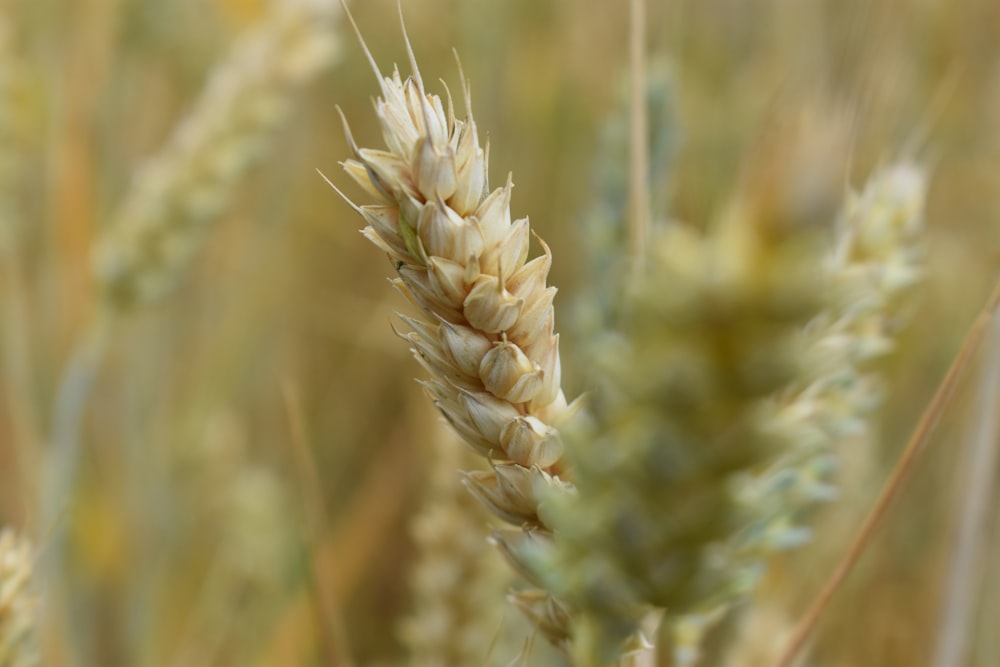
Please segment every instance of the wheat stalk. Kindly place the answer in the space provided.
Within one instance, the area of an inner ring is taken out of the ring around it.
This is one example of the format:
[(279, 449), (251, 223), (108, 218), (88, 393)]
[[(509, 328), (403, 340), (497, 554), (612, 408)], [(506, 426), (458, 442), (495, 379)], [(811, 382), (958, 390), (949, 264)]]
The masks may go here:
[(36, 490), (39, 443), (43, 441), (39, 407), (31, 399), (37, 395), (31, 333), (27, 324), (27, 307), (24, 280), (24, 239), (27, 228), (23, 214), (21, 197), (25, 191), (26, 178), (23, 122), (26, 116), (23, 103), (31, 77), (15, 33), (9, 11), (0, 13), (0, 273), (4, 295), (3, 354), (3, 376), (10, 388), (6, 400), (13, 432), (12, 444), (20, 484), (24, 493), (30, 497)]
[(983, 572), (988, 536), (982, 528), (988, 524), (990, 507), (995, 505), (996, 471), (998, 455), (997, 446), (1000, 430), (996, 407), (1000, 400), (1000, 319), (995, 318), (991, 324), (980, 374), (976, 404), (970, 426), (961, 480), (965, 486), (955, 512), (955, 542), (948, 567), (946, 591), (940, 613), (933, 666), (940, 667), (960, 664), (969, 652), (969, 629), (977, 609), (977, 574)]
[[(404, 81), (397, 70), (383, 77), (359, 33), (362, 46), (380, 85), (381, 95), (375, 106), (387, 150), (358, 147), (344, 118), (345, 132), (354, 157), (342, 163), (346, 171), (376, 203), (358, 206), (330, 183), (367, 223), (363, 234), (387, 254), (398, 274), (391, 284), (425, 314), (421, 319), (401, 316), (412, 330), (402, 335), (411, 345), (416, 359), (431, 377), (422, 383), (438, 409), (464, 441), (490, 462), (490, 470), (466, 472), (465, 482), (474, 495), (503, 520), (525, 528), (494, 533), (496, 545), (518, 565), (520, 539), (545, 539), (549, 532), (540, 502), (546, 491), (565, 487), (560, 477), (563, 447), (558, 431), (575, 409), (562, 394), (558, 334), (554, 333), (553, 300), (556, 290), (545, 283), (552, 259), (548, 247), (542, 241), (543, 255), (528, 261), (530, 233), (528, 218), (511, 220), (512, 179), (490, 192), (487, 174), (488, 149), (480, 146), (467, 83), (463, 85), (466, 118), (456, 119), (452, 102), (426, 92), (408, 38), (406, 44), (413, 75)], [(513, 601), (534, 620), (553, 644), (567, 642), (566, 612), (558, 602), (537, 591), (513, 592)]]

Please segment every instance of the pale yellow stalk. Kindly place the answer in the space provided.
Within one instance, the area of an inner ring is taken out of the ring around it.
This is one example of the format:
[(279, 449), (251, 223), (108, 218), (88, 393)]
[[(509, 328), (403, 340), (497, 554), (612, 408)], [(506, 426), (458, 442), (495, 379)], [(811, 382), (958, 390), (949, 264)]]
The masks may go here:
[(791, 435), (799, 444), (768, 469), (748, 479), (742, 491), (747, 504), (773, 506), (771, 523), (757, 526), (776, 545), (793, 543), (808, 536), (793, 524), (796, 512), (805, 506), (835, 498), (836, 490), (829, 481), (838, 457), (838, 447), (850, 443), (855, 446), (869, 434), (871, 413), (881, 403), (880, 379), (865, 366), (893, 349), (895, 332), (902, 324), (899, 299), (922, 275), (920, 244), (926, 180), (922, 170), (903, 162), (878, 171), (859, 194), (850, 193), (838, 223), (834, 249), (822, 270), (832, 298), (830, 307), (809, 324), (805, 332), (810, 363), (803, 378), (780, 393), (774, 403), (774, 427)]

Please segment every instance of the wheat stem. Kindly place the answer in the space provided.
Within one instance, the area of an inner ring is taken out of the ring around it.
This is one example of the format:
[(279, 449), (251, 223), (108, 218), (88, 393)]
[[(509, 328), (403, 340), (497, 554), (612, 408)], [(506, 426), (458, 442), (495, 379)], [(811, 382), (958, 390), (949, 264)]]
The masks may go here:
[(650, 189), (648, 179), (649, 166), (648, 123), (646, 97), (646, 51), (645, 28), (646, 11), (645, 0), (630, 0), (630, 73), (631, 83), (630, 106), (631, 117), (630, 132), (630, 190), (630, 245), (634, 271), (638, 275), (643, 272), (646, 261), (645, 257), (650, 225)]
[(4, 378), (10, 390), (6, 391), (13, 434), (13, 447), (18, 473), (17, 477), (23, 496), (32, 497), (37, 491), (37, 455), (43, 440), (40, 414), (36, 402), (35, 380), (26, 305), (22, 257), (25, 226), (19, 199), (24, 185), (23, 152), (18, 144), (18, 124), (12, 112), (28, 80), (15, 37), (11, 18), (0, 13), (0, 269), (5, 291), (3, 356)]
[[(58, 600), (62, 594), (61, 579), (65, 572), (64, 564), (67, 535), (67, 523), (64, 516), (73, 497), (80, 457), (82, 421), (91, 392), (107, 350), (114, 317), (110, 311), (101, 309), (78, 341), (67, 363), (57, 392), (51, 425), (50, 448), (46, 455), (41, 483), (41, 509), (39, 533), (48, 533), (49, 541), (41, 565), (43, 596), (48, 602), (43, 608), (42, 624), (44, 628), (54, 621), (54, 615), (64, 613), (67, 606)], [(81, 655), (74, 647), (82, 646), (79, 626), (67, 622), (69, 656)]]
[(323, 541), (327, 521), (320, 480), (315, 461), (309, 446), (309, 439), (300, 397), (289, 379), (283, 386), (283, 391), (295, 466), (306, 516), (306, 542), (312, 578), (314, 599), (325, 663), (330, 667), (351, 667), (355, 664), (351, 652), (350, 645), (331, 579), (319, 556), (319, 548)]
[(934, 428), (943, 414), (984, 336), (1000, 302), (1000, 280), (986, 304), (970, 328), (964, 342), (923, 414), (894, 469), (869, 513), (843, 557), (829, 577), (813, 603), (804, 614), (776, 667), (791, 667), (833, 596), (858, 561), (884, 519), (892, 503), (908, 479)]
[(14, 437), (14, 449), (17, 463), (19, 484), (25, 497), (34, 497), (37, 493), (38, 453), (43, 450), (40, 445), (44, 440), (41, 414), (34, 398), (37, 394), (30, 332), (28, 322), (24, 281), (21, 274), (23, 265), (14, 251), (7, 256), (0, 258), (5, 270), (5, 319), (3, 349), (5, 382), (14, 390), (9, 392), (8, 400)]
[(996, 464), (1000, 450), (997, 445), (1000, 434), (1000, 417), (996, 410), (1000, 400), (1000, 318), (993, 318), (986, 362), (980, 370), (980, 385), (977, 407), (973, 415), (973, 432), (969, 439), (963, 486), (963, 501), (958, 504), (956, 515), (958, 530), (949, 570), (946, 601), (941, 610), (938, 641), (933, 664), (937, 667), (948, 667), (961, 664), (967, 645), (968, 630), (975, 608), (975, 577), (982, 565), (984, 549), (989, 532), (984, 529), (987, 524), (996, 474)]
[(46, 475), (43, 481), (43, 498), (41, 520), (41, 532), (50, 531), (52, 545), (47, 549), (49, 562), (58, 562), (59, 545), (64, 527), (59, 520), (60, 515), (64, 512), (71, 496), (79, 457), (80, 441), (80, 427), (87, 403), (109, 343), (109, 337), (114, 321), (114, 315), (109, 310), (100, 310), (78, 341), (68, 360), (57, 392), (51, 427), (51, 441)]

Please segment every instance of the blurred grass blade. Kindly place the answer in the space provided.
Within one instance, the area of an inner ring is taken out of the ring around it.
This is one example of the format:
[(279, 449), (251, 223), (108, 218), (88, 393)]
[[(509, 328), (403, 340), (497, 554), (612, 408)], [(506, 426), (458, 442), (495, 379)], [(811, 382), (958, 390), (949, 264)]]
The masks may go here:
[(938, 639), (933, 666), (944, 667), (965, 664), (963, 659), (968, 650), (970, 628), (974, 625), (977, 595), (977, 576), (982, 573), (989, 535), (985, 530), (991, 509), (996, 507), (994, 496), (1000, 432), (1000, 370), (1000, 318), (994, 318), (988, 337), (985, 363), (980, 370), (980, 384), (966, 453), (965, 468), (958, 484), (962, 497), (956, 508), (957, 534), (947, 576), (946, 592), (938, 627)]

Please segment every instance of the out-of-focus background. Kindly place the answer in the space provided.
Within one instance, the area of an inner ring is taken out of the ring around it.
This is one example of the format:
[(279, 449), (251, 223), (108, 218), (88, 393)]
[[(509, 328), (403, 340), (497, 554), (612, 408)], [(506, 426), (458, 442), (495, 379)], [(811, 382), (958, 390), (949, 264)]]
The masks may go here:
[[(391, 664), (403, 659), (396, 626), (411, 607), (407, 578), (417, 554), (408, 527), (420, 503), (443, 428), (417, 383), (418, 367), (389, 325), (402, 300), (387, 284), (389, 262), (357, 232), (362, 222), (318, 176), (317, 167), (358, 200), (365, 198), (337, 165), (350, 154), (335, 107), (341, 106), (359, 144), (381, 147), (371, 103), (378, 86), (345, 19), (334, 9), (324, 39), (336, 48), (325, 67), (280, 92), (278, 103), (290, 105), (193, 235), (194, 254), (164, 297), (119, 310), (83, 408), (72, 502), (58, 516), (67, 533), (59, 570), (66, 602), (41, 637), (48, 663), (88, 665), (321, 665), (324, 639), (311, 591), (317, 578), (358, 665)], [(848, 182), (857, 188), (878, 164), (914, 154), (930, 171), (926, 284), (911, 306), (914, 321), (885, 367), (888, 398), (878, 449), (848, 455), (844, 499), (819, 514), (815, 544), (780, 563), (768, 585), (794, 615), (808, 602), (891, 465), (987, 293), (1000, 263), (1000, 5), (993, 0), (650, 0), (648, 23), (652, 69), (669, 80), (669, 166), (654, 187), (659, 215), (697, 222), (710, 219), (726, 201), (748, 147), (757, 146), (768, 119), (802, 100), (842, 105), (857, 131)], [(30, 535), (43, 554), (53, 532), (44, 524), (47, 458), (69, 360), (110, 297), (94, 276), (94, 246), (116, 223), (144, 164), (160, 152), (241, 35), (275, 28), (280, 0), (4, 0), (0, 5), (0, 313), (0, 522)], [(476, 122), (489, 137), (491, 182), (515, 175), (513, 214), (527, 216), (552, 249), (567, 393), (582, 392), (571, 322), (589, 268), (583, 233), (599, 174), (625, 174), (622, 152), (601, 152), (627, 83), (627, 4), (590, 0), (404, 0), (407, 28), (429, 89), (461, 91), (453, 47), (471, 83)], [(935, 635), (953, 526), (951, 509), (974, 384), (967, 384), (890, 519), (816, 633), (813, 664), (882, 667), (924, 665)], [(394, 0), (352, 2), (353, 12), (380, 66), (409, 72)], [(994, 566), (980, 574), (983, 592), (969, 665), (999, 665), (1000, 574)], [(991, 520), (989, 562), (1000, 560), (1000, 517)], [(309, 495), (312, 473), (319, 477), (320, 498)]]

